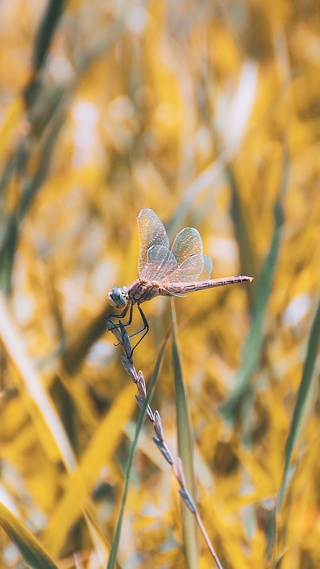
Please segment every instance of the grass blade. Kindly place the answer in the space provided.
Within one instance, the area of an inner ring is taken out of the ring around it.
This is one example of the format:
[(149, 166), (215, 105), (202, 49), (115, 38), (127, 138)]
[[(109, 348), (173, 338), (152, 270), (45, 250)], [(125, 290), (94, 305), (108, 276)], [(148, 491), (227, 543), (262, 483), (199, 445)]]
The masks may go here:
[(277, 201), (274, 208), (274, 230), (272, 239), (268, 253), (263, 263), (261, 273), (256, 286), (256, 301), (251, 330), (247, 337), (243, 352), (243, 363), (237, 373), (235, 380), (235, 388), (228, 399), (221, 407), (222, 416), (231, 424), (242, 405), (246, 397), (251, 378), (258, 365), (263, 341), (263, 325), (267, 308), (268, 301), (271, 291), (279, 254), (281, 243), (281, 234), (284, 216), (283, 207), (283, 203), (289, 174), (288, 167), (288, 157), (285, 151), (284, 158), (284, 173), (281, 190)]
[(285, 458), (285, 463), (282, 484), (278, 494), (277, 507), (277, 512), (280, 511), (288, 484), (290, 463), (296, 442), (300, 434), (308, 402), (309, 395), (313, 392), (312, 389), (318, 383), (318, 376), (314, 373), (320, 334), (320, 296), (319, 296), (315, 310), (309, 338), (306, 357), (296, 403), (291, 422), (290, 430), (286, 445)]
[(113, 569), (115, 566), (117, 553), (119, 545), (124, 512), (129, 485), (130, 475), (134, 456), (138, 441), (139, 435), (145, 420), (146, 409), (150, 401), (153, 390), (158, 378), (160, 367), (163, 357), (165, 347), (169, 336), (167, 335), (160, 350), (152, 376), (148, 386), (147, 395), (140, 412), (133, 441), (131, 447), (129, 455), (125, 477), (125, 481), (122, 498), (121, 500), (119, 513), (114, 536), (110, 552), (110, 556), (108, 562), (107, 569)]
[[(239, 253), (241, 270), (241, 274), (249, 275), (252, 274), (257, 274), (258, 270), (257, 264), (250, 239), (248, 234), (248, 230), (241, 200), (241, 192), (238, 186), (234, 172), (231, 166), (229, 164), (226, 169), (231, 189), (231, 204), (230, 208), (233, 221), (233, 226), (239, 249)], [(252, 300), (252, 296), (254, 292), (254, 287), (250, 286), (245, 289), (250, 299)]]
[(18, 548), (25, 562), (34, 569), (57, 569), (57, 567), (28, 529), (0, 502), (0, 524), (8, 535)]
[[(175, 400), (177, 416), (178, 442), (178, 449), (183, 465), (184, 472), (188, 489), (193, 499), (196, 499), (194, 471), (194, 459), (193, 446), (194, 446), (186, 387), (183, 373), (180, 350), (177, 341), (177, 324), (174, 303), (172, 300), (171, 305), (173, 323), (172, 336), (172, 356), (175, 390)], [(187, 566), (191, 569), (198, 566), (198, 534), (196, 521), (194, 515), (183, 504), (182, 511), (185, 550), (186, 556)]]
[(318, 378), (315, 372), (315, 366), (320, 335), (320, 297), (319, 295), (314, 313), (303, 370), (302, 377), (292, 418), (285, 451), (285, 462), (281, 486), (277, 496), (276, 510), (274, 511), (269, 523), (267, 539), (267, 553), (270, 560), (275, 542), (275, 516), (280, 512), (288, 486), (291, 472), (290, 464), (295, 446), (300, 434), (311, 394), (314, 393), (315, 397)]
[(69, 440), (57, 411), (31, 359), (26, 354), (22, 340), (13, 323), (4, 298), (0, 293), (0, 336), (6, 351), (9, 356), (22, 380), (22, 385), (18, 384), (19, 388), (23, 394), (28, 394), (25, 399), (31, 417), (36, 425), (41, 425), (41, 431), (43, 428), (43, 442), (45, 451), (48, 440), (55, 450), (57, 450), (68, 471), (73, 472), (76, 467), (76, 458)]

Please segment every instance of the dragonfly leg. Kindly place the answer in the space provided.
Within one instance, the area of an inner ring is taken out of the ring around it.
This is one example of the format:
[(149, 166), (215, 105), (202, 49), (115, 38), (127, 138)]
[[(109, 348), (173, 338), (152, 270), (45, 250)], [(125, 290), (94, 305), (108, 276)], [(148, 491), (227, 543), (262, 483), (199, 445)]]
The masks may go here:
[[(131, 324), (132, 320), (133, 306), (133, 304), (128, 304), (119, 316), (114, 314), (110, 315), (107, 317), (105, 317), (105, 320), (109, 323), (111, 323), (112, 327), (109, 327), (109, 331), (110, 329), (111, 331), (116, 328), (120, 328), (120, 322), (119, 320), (119, 324), (115, 324), (112, 319), (114, 318), (121, 319), (125, 317), (129, 309), (129, 317), (128, 321), (122, 323), (125, 327)], [(116, 345), (115, 343), (114, 346), (119, 346), (119, 341)]]
[[(128, 304), (120, 315), (111, 315), (104, 318), (111, 323), (113, 327), (109, 329), (112, 331), (112, 329), (120, 327), (120, 323), (116, 325), (112, 320), (112, 318), (120, 319), (124, 318), (129, 310), (129, 317), (127, 321), (122, 323), (124, 326), (128, 326), (132, 323), (133, 309), (133, 304)], [(133, 346), (132, 352), (138, 345), (149, 331), (149, 325), (147, 320), (139, 304), (138, 305), (138, 309), (140, 313), (143, 323), (143, 327), (129, 336), (130, 338), (141, 333), (143, 333), (141, 337), (134, 347)], [(116, 343), (115, 346), (119, 345), (119, 343)]]
[(140, 313), (143, 323), (143, 327), (139, 330), (130, 336), (130, 338), (134, 336), (143, 332), (142, 336), (141, 337), (132, 349), (132, 354), (134, 350), (140, 343), (147, 334), (149, 330), (149, 325), (147, 320), (139, 304), (138, 305), (138, 309)]
[(121, 323), (125, 326), (126, 326), (130, 325), (132, 321), (132, 317), (133, 305), (131, 304), (127, 304), (127, 305), (124, 309), (121, 314), (117, 315), (118, 314), (112, 314), (103, 318), (107, 321), (111, 321), (114, 326), (118, 328), (120, 324), (114, 324), (112, 321), (113, 318), (121, 319), (125, 317), (129, 309), (130, 309), (128, 322)]

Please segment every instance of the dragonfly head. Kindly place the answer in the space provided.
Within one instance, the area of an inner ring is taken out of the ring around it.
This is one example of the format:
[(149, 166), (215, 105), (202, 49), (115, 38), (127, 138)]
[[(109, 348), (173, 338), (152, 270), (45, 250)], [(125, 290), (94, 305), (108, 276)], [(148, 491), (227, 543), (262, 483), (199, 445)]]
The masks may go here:
[(114, 287), (108, 294), (108, 298), (109, 302), (113, 307), (118, 308), (122, 308), (127, 304), (127, 300), (126, 289), (124, 288), (118, 287)]

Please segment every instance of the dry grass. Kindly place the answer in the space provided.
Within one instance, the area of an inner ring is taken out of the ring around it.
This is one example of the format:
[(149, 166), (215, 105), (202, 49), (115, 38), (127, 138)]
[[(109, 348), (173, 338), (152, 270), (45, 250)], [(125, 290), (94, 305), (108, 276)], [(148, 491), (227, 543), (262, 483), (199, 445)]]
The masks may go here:
[[(125, 475), (138, 415), (133, 386), (120, 363), (121, 347), (115, 348), (102, 316), (109, 313), (106, 293), (116, 285), (127, 285), (137, 278), (138, 235), (135, 214), (150, 206), (165, 223), (171, 239), (185, 225), (197, 226), (203, 238), (204, 252), (214, 259), (214, 277), (245, 274), (255, 276), (253, 284), (205, 291), (174, 301), (177, 317), (172, 356), (167, 342), (152, 404), (160, 412), (166, 443), (175, 461), (180, 454), (191, 494), (223, 568), (271, 567), (317, 569), (320, 561), (318, 344), (319, 340), (320, 214), (319, 183), (319, 12), (316, 3), (198, 2), (163, 3), (83, 1), (26, 2), (14, 0), (0, 4), (0, 213), (1, 457), (2, 566), (18, 568), (22, 558), (34, 567), (106, 567), (119, 528), (118, 567), (212, 568), (213, 560), (205, 543), (181, 512), (177, 481), (153, 442), (149, 423), (142, 423), (130, 475)], [(134, 353), (135, 366), (150, 378), (172, 319), (168, 299), (156, 299), (145, 305), (151, 331)], [(117, 525), (124, 483), (129, 487), (121, 524)], [(135, 315), (132, 330), (140, 323)]]

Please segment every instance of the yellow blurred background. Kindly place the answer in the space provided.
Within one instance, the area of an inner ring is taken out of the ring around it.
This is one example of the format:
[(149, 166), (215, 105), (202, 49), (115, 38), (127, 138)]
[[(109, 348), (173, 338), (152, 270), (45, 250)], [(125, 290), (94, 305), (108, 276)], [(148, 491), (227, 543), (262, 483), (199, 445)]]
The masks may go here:
[[(152, 208), (163, 221), (171, 240), (182, 226), (195, 226), (203, 237), (204, 252), (214, 259), (213, 278), (242, 274), (254, 276), (254, 283), (200, 292), (175, 301), (179, 342), (193, 428), (197, 498), (203, 521), (225, 569), (257, 567), (316, 568), (320, 565), (319, 398), (317, 391), (318, 357), (311, 374), (292, 459), (292, 478), (276, 524), (272, 565), (268, 562), (266, 521), (280, 487), (285, 463), (285, 450), (303, 372), (319, 288), (320, 265), (319, 130), (320, 9), (316, 2), (262, 2), (258, 0), (151, 2), (13, 0), (0, 3), (0, 244), (1, 424), (1, 500), (32, 533), (59, 567), (72, 567), (76, 551), (82, 567), (104, 567), (113, 537), (126, 464), (137, 415), (135, 391), (120, 363), (121, 347), (113, 347), (114, 337), (106, 331), (107, 293), (115, 285), (127, 285), (136, 279), (139, 244), (136, 215), (143, 208)], [(118, 557), (119, 567), (186, 567), (177, 485), (153, 443), (151, 426), (146, 423), (141, 433), (132, 473)], [(134, 353), (136, 367), (149, 377), (171, 321), (169, 300), (156, 299), (144, 306), (151, 331)], [(169, 341), (152, 405), (161, 412), (167, 442), (175, 456), (177, 430), (170, 345)], [(2, 566), (19, 567), (20, 554), (8, 538), (3, 538)], [(208, 550), (199, 538), (199, 568), (213, 567)], [(141, 323), (135, 314), (132, 331)]]

